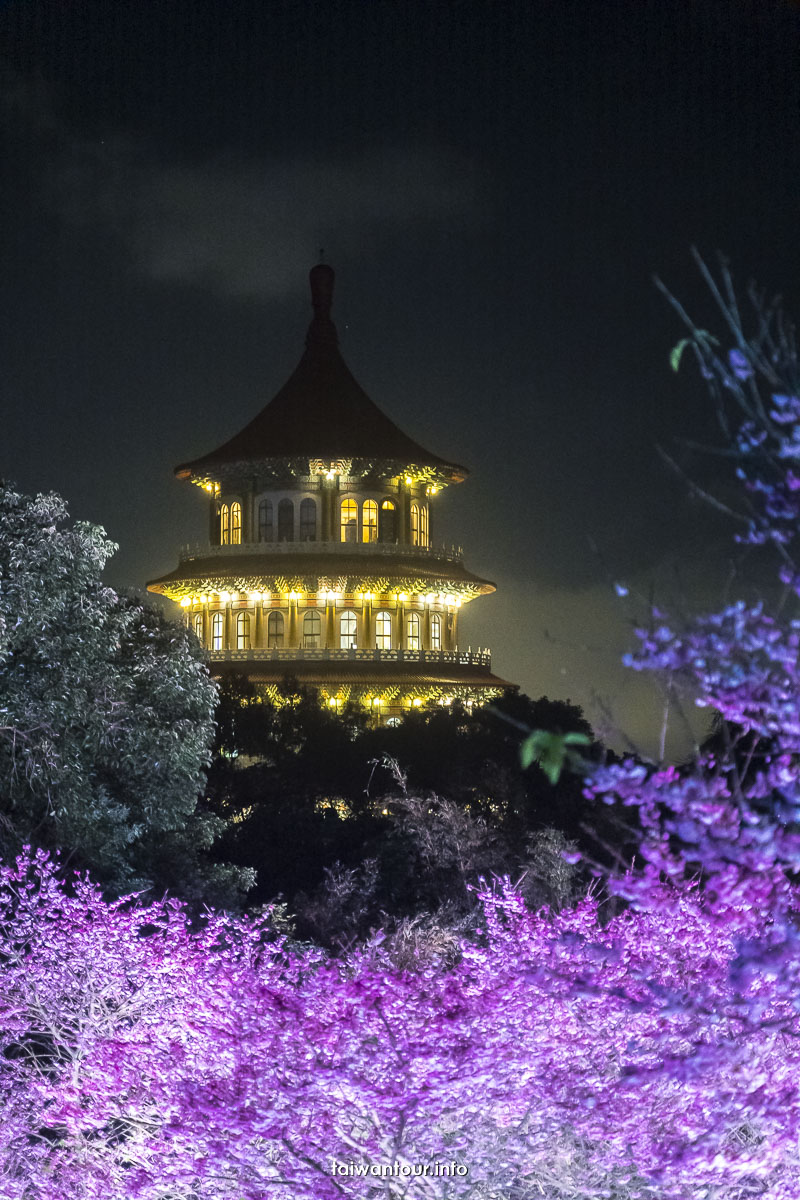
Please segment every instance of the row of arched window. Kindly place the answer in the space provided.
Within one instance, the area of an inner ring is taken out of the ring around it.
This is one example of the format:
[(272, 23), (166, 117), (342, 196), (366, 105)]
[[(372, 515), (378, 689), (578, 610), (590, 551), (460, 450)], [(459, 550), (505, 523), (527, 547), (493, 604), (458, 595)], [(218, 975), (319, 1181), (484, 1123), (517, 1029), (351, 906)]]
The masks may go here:
[[(258, 538), (259, 542), (295, 541), (294, 503), (289, 499), (283, 499), (274, 507), (272, 500), (262, 499), (258, 507)], [(221, 504), (219, 512), (220, 545), (237, 545), (242, 543), (242, 508), (239, 502)], [(300, 501), (299, 518), (299, 541), (314, 541), (317, 537), (317, 508), (314, 500), (307, 498)]]
[[(345, 498), (340, 504), (340, 541), (345, 542), (359, 542), (367, 543), (379, 541), (391, 543), (397, 541), (397, 509), (395, 503), (388, 498), (379, 503), (369, 498), (361, 502), (359, 522), (359, 504), (355, 499)], [(410, 509), (410, 529), (411, 545), (428, 545), (428, 513), (426, 505), (413, 502)]]
[[(340, 541), (345, 542), (395, 542), (397, 538), (397, 509), (393, 500), (385, 499), (379, 503), (371, 499), (364, 500), (360, 507), (356, 499), (346, 498), (340, 504)], [(261, 499), (258, 505), (258, 542), (295, 541), (295, 505), (291, 499), (285, 498), (275, 503), (269, 499)], [(242, 507), (238, 501), (220, 505), (220, 544), (239, 545), (242, 541)], [(317, 504), (312, 498), (304, 498), (299, 505), (298, 541), (317, 541)], [(410, 540), (412, 545), (428, 546), (428, 511), (426, 505), (413, 502), (410, 508)]]
[(392, 542), (396, 540), (396, 507), (393, 501), (387, 499), (381, 502), (380, 511), (376, 501), (368, 499), (362, 502), (361, 509), (360, 538), (359, 534), (359, 505), (355, 499), (347, 498), (342, 501), (340, 507), (340, 541), (345, 542), (375, 542), (379, 540)]
[[(305, 649), (321, 648), (322, 626), (320, 613), (311, 609), (303, 614), (301, 629), (301, 646)], [(357, 648), (357, 614), (351, 610), (345, 610), (338, 616), (338, 631), (339, 649)], [(382, 609), (376, 613), (374, 619), (375, 648), (383, 650), (392, 650), (392, 614)], [(267, 621), (267, 649), (282, 649), (285, 642), (285, 615), (278, 611), (270, 611)], [(235, 641), (237, 650), (251, 650), (251, 614), (243, 611), (236, 614)], [(406, 613), (406, 648), (410, 651), (421, 650), (421, 619), (419, 613)], [(217, 611), (211, 614), (210, 633), (210, 649), (215, 652), (224, 649), (224, 614)], [(442, 650), (442, 622), (440, 613), (431, 613), (430, 618), (430, 649)], [(196, 613), (193, 619), (194, 631), (199, 640), (203, 640), (203, 613)]]
[[(258, 538), (259, 542), (293, 541), (295, 536), (294, 502), (289, 499), (282, 499), (275, 505), (269, 499), (261, 499), (258, 508)], [(299, 526), (298, 533), (300, 541), (317, 541), (317, 507), (314, 499), (306, 498), (299, 503)]]

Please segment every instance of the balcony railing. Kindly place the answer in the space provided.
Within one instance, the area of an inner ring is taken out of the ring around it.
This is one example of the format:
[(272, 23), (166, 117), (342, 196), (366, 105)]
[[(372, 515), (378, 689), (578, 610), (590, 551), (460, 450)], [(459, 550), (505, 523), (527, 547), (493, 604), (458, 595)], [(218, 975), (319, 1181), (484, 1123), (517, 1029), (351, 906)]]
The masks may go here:
[(456, 652), (429, 650), (422, 651), (369, 649), (313, 649), (305, 648), (283, 649), (260, 649), (245, 650), (213, 650), (208, 653), (212, 662), (270, 662), (290, 664), (297, 661), (312, 662), (410, 663), (450, 665), (454, 664), (491, 669), (491, 652), (487, 650)]
[(463, 556), (462, 548), (454, 546), (414, 546), (396, 543), (372, 542), (359, 542), (284, 541), (220, 545), (200, 544), (182, 545), (180, 552), (181, 564), (197, 559), (225, 556), (231, 557), (273, 555), (299, 556), (317, 554), (351, 556), (426, 557), (432, 559), (460, 562)]

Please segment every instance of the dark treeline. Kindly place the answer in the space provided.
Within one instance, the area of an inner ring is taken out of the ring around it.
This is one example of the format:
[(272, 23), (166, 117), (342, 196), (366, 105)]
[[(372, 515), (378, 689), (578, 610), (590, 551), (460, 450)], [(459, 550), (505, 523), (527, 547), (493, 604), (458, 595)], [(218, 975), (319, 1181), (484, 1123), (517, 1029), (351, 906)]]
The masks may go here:
[(257, 882), (247, 901), (254, 906), (283, 898), (299, 934), (333, 945), (366, 936), (372, 928), (429, 914), (451, 926), (468, 920), (475, 907), (474, 886), (504, 875), (519, 879), (530, 904), (562, 907), (587, 881), (564, 861), (562, 851), (576, 845), (593, 858), (607, 857), (613, 846), (623, 850), (628, 839), (618, 813), (590, 808), (583, 796), (581, 774), (565, 769), (553, 784), (535, 762), (523, 770), (519, 748), (530, 729), (592, 737), (586, 756), (593, 761), (608, 757), (579, 708), (566, 701), (534, 700), (510, 690), (489, 706), (469, 711), (459, 703), (412, 711), (398, 726), (369, 727), (363, 710), (353, 707), (333, 712), (321, 706), (315, 694), (286, 680), (281, 704), (269, 703), (244, 676), (229, 675), (221, 682), (214, 761), (209, 774), (207, 803), (228, 825), (215, 850), (223, 861), (256, 870)]

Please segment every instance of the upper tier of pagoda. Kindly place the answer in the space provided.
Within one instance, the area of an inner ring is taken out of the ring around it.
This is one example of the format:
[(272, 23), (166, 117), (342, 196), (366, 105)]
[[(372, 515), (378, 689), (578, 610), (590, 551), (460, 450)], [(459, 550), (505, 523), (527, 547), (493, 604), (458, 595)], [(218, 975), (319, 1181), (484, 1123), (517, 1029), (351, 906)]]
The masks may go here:
[(245, 474), (314, 474), (336, 462), (348, 463), (346, 474), (363, 475), (378, 473), (386, 476), (407, 473), (440, 486), (464, 480), (469, 471), (434, 454), (401, 431), (364, 392), (341, 357), (336, 329), (330, 315), (335, 275), (327, 264), (318, 264), (309, 272), (314, 313), (307, 335), (305, 352), (291, 377), (260, 413), (238, 433), (211, 453), (176, 467), (176, 476), (205, 487), (219, 480)]

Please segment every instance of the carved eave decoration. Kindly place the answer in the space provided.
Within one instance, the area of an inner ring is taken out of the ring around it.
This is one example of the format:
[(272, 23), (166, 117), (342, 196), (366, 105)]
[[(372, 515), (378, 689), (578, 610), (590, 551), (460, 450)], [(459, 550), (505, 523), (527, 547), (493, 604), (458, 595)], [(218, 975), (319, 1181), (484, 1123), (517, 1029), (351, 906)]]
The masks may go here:
[[(394, 688), (382, 683), (380, 688), (385, 707), (390, 703), (409, 704), (414, 699), (420, 699), (424, 705), (447, 706), (456, 701), (466, 704), (484, 704), (501, 696), (506, 688), (495, 685), (467, 685), (450, 683), (438, 684), (428, 682), (418, 685), (405, 681)], [(324, 696), (335, 697), (341, 705), (349, 701), (357, 702), (374, 693), (374, 685), (344, 683), (333, 686), (323, 686), (320, 690)], [(256, 684), (262, 696), (278, 706), (291, 702), (291, 697), (286, 697), (280, 684), (262, 684)], [(285, 677), (292, 677), (289, 669)], [(422, 704), (417, 711), (422, 711)]]
[(281, 457), (219, 463), (198, 471), (185, 468), (176, 471), (177, 478), (190, 481), (207, 492), (236, 490), (243, 487), (254, 486), (259, 490), (267, 490), (305, 483), (317, 482), (328, 477), (329, 472), (343, 481), (363, 482), (367, 480), (384, 481), (392, 478), (409, 476), (423, 484), (441, 489), (452, 483), (462, 482), (467, 476), (466, 469), (454, 466), (441, 467), (411, 462), (400, 459), (359, 459), (326, 461), (301, 457)]
[(226, 592), (248, 594), (267, 591), (277, 593), (301, 592), (305, 595), (322, 596), (329, 591), (341, 596), (355, 596), (369, 592), (376, 596), (401, 594), (423, 596), (433, 593), (451, 595), (465, 603), (482, 594), (493, 592), (495, 587), (489, 583), (454, 581), (446, 576), (421, 578), (412, 574), (388, 577), (370, 573), (350, 575), (287, 573), (266, 575), (254, 572), (226, 575), (214, 573), (200, 574), (175, 580), (155, 581), (148, 585), (149, 589), (177, 602), (188, 596)]

